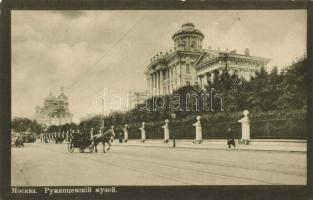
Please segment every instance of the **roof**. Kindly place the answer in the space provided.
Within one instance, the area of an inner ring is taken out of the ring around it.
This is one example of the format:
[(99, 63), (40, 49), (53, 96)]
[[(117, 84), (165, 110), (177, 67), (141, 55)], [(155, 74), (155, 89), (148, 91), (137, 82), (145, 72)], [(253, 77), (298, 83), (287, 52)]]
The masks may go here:
[(227, 58), (236, 58), (248, 60), (250, 60), (259, 61), (267, 63), (272, 60), (271, 59), (260, 57), (253, 56), (240, 54), (229, 52), (224, 51), (210, 50), (203, 50), (198, 59), (196, 60), (194, 65), (198, 65), (203, 58), (206, 54), (210, 54), (214, 55), (214, 59)]
[(202, 40), (205, 37), (203, 33), (199, 30), (194, 28), (195, 27), (193, 23), (187, 22), (189, 23), (184, 23), (181, 27), (181, 29), (177, 31), (173, 34), (172, 39), (174, 40), (175, 37), (186, 34), (191, 34), (198, 35)]

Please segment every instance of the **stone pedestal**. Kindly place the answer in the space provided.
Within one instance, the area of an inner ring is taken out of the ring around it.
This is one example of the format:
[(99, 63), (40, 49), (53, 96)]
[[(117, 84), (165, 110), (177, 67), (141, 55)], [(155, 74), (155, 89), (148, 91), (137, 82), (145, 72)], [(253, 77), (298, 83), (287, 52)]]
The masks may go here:
[(165, 121), (165, 125), (162, 126), (162, 127), (164, 130), (164, 143), (168, 143), (169, 139), (169, 124), (168, 126), (169, 120), (166, 119)]
[(127, 142), (128, 140), (128, 126), (129, 125), (125, 124), (125, 128), (123, 129), (124, 133), (124, 142)]
[(239, 124), (240, 122), (242, 126), (242, 137), (240, 141), (239, 142), (239, 143), (248, 144), (250, 143), (250, 120), (248, 116), (250, 111), (246, 110), (244, 111), (243, 112), (244, 117), (242, 119), (238, 120)]
[(142, 122), (142, 126), (139, 128), (141, 132), (141, 142), (145, 142), (146, 138), (145, 127), (145, 122)]
[(69, 141), (69, 131), (67, 131), (66, 134), (66, 140)]
[(91, 128), (90, 133), (90, 138), (93, 139), (94, 135), (94, 133), (92, 132), (94, 132), (93, 129), (94, 128)]
[(111, 138), (112, 142), (115, 136), (114, 126), (111, 126), (112, 135)]
[(200, 116), (197, 116), (197, 122), (192, 125), (195, 126), (196, 132), (196, 137), (194, 141), (194, 143), (200, 144), (202, 141), (202, 131), (201, 120), (200, 122), (201, 118)]

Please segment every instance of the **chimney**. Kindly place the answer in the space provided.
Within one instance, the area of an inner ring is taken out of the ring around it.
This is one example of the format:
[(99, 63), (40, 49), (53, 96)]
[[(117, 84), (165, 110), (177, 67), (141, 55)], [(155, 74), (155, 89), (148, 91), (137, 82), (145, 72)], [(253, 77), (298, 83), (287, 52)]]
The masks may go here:
[(245, 51), (245, 55), (249, 56), (249, 48), (246, 48)]

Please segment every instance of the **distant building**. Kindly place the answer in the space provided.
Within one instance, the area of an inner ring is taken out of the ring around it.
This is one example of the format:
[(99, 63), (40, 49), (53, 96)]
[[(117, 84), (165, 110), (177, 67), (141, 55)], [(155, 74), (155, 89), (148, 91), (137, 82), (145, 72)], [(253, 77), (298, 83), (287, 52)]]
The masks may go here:
[(149, 92), (150, 96), (170, 94), (176, 89), (185, 85), (199, 84), (202, 88), (212, 82), (217, 75), (222, 72), (222, 69), (227, 69), (231, 73), (236, 73), (241, 77), (248, 79), (258, 70), (263, 66), (266, 66), (270, 59), (250, 56), (249, 49), (246, 49), (244, 54), (237, 54), (235, 50), (229, 52), (202, 48), (202, 42), (205, 36), (200, 30), (196, 29), (192, 23), (185, 23), (180, 30), (175, 33), (172, 37), (174, 44), (174, 50), (169, 52), (163, 53), (161, 52), (152, 58), (150, 63), (147, 67), (145, 74), (147, 78)]
[(72, 121), (73, 114), (69, 112), (69, 110), (68, 105), (69, 107), (68, 97), (65, 95), (63, 91), (63, 87), (61, 87), (61, 94), (56, 98), (50, 91), (50, 93), (44, 100), (43, 106), (37, 106), (36, 109), (36, 113), (35, 118), (38, 122), (47, 126), (54, 125), (60, 125), (68, 123), (71, 123)]

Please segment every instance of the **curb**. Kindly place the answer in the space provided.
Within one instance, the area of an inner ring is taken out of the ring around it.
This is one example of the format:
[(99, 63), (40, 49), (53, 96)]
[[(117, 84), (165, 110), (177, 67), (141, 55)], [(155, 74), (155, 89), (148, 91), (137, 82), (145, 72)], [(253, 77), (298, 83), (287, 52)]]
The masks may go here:
[[(294, 153), (307, 153), (307, 151), (305, 150), (285, 150), (277, 149), (279, 150), (269, 149), (242, 149), (236, 148), (231, 150), (241, 151), (263, 151), (274, 152), (284, 152), (289, 153), (287, 152)], [(231, 149), (226, 148), (222, 148), (208, 147), (195, 147), (181, 146), (177, 146), (177, 143), (175, 148), (182, 148), (197, 149), (207, 150), (209, 149), (218, 150), (222, 150), (227, 151)], [(117, 144), (117, 146), (122, 146), (126, 147), (127, 146), (144, 147), (151, 147), (168, 148), (173, 148), (175, 147), (170, 146), (152, 145), (136, 145), (138, 144), (130, 145), (125, 145)]]

